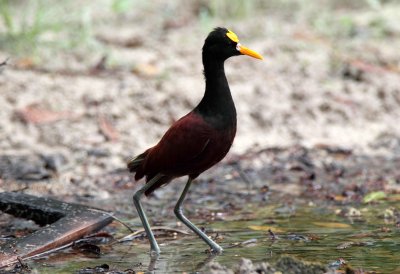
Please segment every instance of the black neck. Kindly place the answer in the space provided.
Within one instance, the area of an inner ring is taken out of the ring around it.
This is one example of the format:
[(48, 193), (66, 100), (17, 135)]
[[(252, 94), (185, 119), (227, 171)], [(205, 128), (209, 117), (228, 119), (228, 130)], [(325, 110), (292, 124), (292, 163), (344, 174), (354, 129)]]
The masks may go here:
[(205, 82), (206, 82), (205, 93), (203, 98), (195, 110), (197, 112), (208, 122), (217, 128), (224, 128), (236, 125), (236, 110), (230, 91), (227, 79), (226, 78), (224, 68), (224, 61), (216, 58), (211, 58), (214, 56), (208, 56), (203, 51), (203, 59)]

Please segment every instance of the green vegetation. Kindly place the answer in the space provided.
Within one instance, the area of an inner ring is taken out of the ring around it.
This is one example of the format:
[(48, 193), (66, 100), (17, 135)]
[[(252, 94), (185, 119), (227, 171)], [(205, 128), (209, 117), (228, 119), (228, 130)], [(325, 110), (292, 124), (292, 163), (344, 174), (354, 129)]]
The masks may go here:
[(83, 44), (87, 45), (93, 42), (91, 10), (89, 6), (85, 6), (78, 9), (72, 7), (72, 1), (55, 2), (55, 1), (34, 0), (26, 1), (0, 0), (0, 18), (3, 22), (3, 28), (0, 34), (0, 47), (4, 50), (19, 54), (35, 54), (40, 47), (50, 48), (71, 48)]
[[(212, 0), (196, 1), (190, 6), (184, 6), (182, 0), (169, 3), (157, 2), (150, 4), (142, 0), (113, 0), (85, 1), (67, 0), (63, 1), (47, 0), (0, 0), (0, 49), (20, 56), (29, 55), (41, 55), (40, 52), (50, 52), (54, 50), (89, 49), (101, 49), (105, 47), (95, 39), (95, 32), (94, 25), (101, 27), (101, 20), (109, 20), (128, 15), (133, 11), (142, 10), (142, 14), (146, 14), (167, 20), (178, 17), (185, 11), (193, 11), (194, 18), (203, 29), (207, 31), (215, 25), (225, 21), (229, 26), (235, 21), (245, 20), (258, 15), (258, 22), (266, 22), (272, 17), (278, 17), (285, 21), (302, 24), (317, 34), (334, 39), (341, 38), (347, 39), (356, 37), (379, 38), (396, 35), (400, 33), (397, 22), (397, 16), (400, 11), (400, 5), (395, 0), (356, 0), (351, 2), (343, 0), (334, 1), (330, 0), (315, 1), (309, 0), (273, 0), (269, 1), (255, 0)], [(257, 23), (261, 26), (265, 23)]]
[(242, 0), (230, 1), (226, 1), (209, 0), (204, 2), (204, 5), (200, 11), (200, 18), (202, 23), (215, 18), (226, 19), (230, 19), (247, 18), (251, 16), (258, 15), (268, 20), (268, 16), (280, 16), (295, 23), (299, 22), (308, 24), (312, 29), (319, 33), (328, 37), (339, 38), (350, 38), (358, 35), (379, 38), (398, 32), (396, 14), (399, 14), (400, 8), (397, 1), (381, 0), (356, 0), (351, 2), (343, 0), (334, 1), (330, 0), (315, 1), (311, 0), (274, 0), (270, 1), (252, 0), (246, 1)]

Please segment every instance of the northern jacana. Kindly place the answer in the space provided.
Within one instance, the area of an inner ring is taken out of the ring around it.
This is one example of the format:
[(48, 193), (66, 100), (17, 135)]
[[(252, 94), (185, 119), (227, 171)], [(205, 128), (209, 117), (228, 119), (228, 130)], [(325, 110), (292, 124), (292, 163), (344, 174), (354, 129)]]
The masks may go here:
[(135, 180), (146, 177), (146, 184), (134, 194), (133, 200), (151, 245), (151, 252), (159, 254), (160, 250), (149, 224), (140, 202), (142, 194), (148, 195), (158, 188), (170, 182), (175, 178), (188, 175), (188, 181), (175, 207), (174, 212), (178, 219), (186, 225), (209, 245), (213, 252), (220, 253), (223, 249), (183, 215), (182, 204), (193, 180), (203, 172), (222, 160), (228, 152), (233, 142), (236, 132), (236, 111), (224, 70), (224, 61), (233, 56), (246, 55), (259, 59), (264, 59), (260, 54), (241, 45), (236, 34), (225, 28), (215, 28), (208, 36), (205, 41), (202, 52), (202, 58), (206, 85), (204, 96), (198, 105), (190, 112), (172, 125), (157, 144), (128, 162), (128, 169), (135, 174)]

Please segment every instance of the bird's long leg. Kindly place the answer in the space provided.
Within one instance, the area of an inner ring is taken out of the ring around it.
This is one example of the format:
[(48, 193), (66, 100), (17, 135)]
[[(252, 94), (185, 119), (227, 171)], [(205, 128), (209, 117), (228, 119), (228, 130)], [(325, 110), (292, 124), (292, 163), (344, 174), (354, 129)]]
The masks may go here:
[(151, 253), (155, 253), (157, 256), (160, 252), (160, 249), (155, 238), (143, 209), (141, 203), (140, 204), (140, 199), (143, 193), (157, 182), (163, 175), (161, 174), (157, 174), (139, 190), (133, 195), (133, 201), (137, 211), (150, 242), (151, 249)]
[(203, 232), (191, 222), (183, 215), (182, 205), (186, 195), (191, 185), (192, 180), (193, 179), (189, 178), (183, 191), (174, 209), (174, 212), (178, 219), (187, 226), (210, 246), (213, 252), (219, 253), (223, 251), (222, 247), (220, 246), (212, 240)]

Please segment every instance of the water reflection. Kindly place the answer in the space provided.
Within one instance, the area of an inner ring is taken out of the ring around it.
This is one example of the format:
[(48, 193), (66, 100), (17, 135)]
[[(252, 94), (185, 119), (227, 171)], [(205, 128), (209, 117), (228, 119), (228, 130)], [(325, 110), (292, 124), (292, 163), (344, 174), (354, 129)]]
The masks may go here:
[[(45, 260), (46, 266), (39, 260), (29, 263), (32, 268), (38, 269), (40, 273), (73, 273), (80, 269), (97, 266), (106, 263), (113, 269), (121, 271), (128, 269), (151, 273), (201, 272), (208, 263), (213, 261), (231, 267), (238, 262), (242, 256), (256, 262), (266, 261), (273, 263), (283, 255), (292, 255), (300, 259), (321, 263), (327, 265), (342, 258), (355, 268), (390, 273), (398, 267), (398, 249), (400, 245), (399, 231), (394, 222), (388, 224), (381, 216), (380, 212), (384, 212), (386, 207), (399, 207), (393, 204), (381, 204), (370, 206), (360, 206), (363, 221), (355, 221), (335, 214), (336, 208), (325, 207), (323, 211), (316, 207), (306, 207), (297, 209), (289, 215), (279, 212), (273, 212), (260, 209), (260, 218), (249, 220), (221, 221), (212, 223), (212, 227), (222, 235), (222, 245), (225, 250), (222, 255), (217, 256), (206, 252), (208, 248), (202, 240), (193, 235), (186, 236), (178, 235), (177, 240), (167, 237), (159, 239), (161, 254), (155, 257), (150, 257), (147, 239), (137, 239), (133, 242), (123, 243), (103, 247), (102, 256), (98, 259), (85, 258), (75, 254), (53, 255)], [(270, 229), (276, 234), (277, 238), (271, 239)], [(274, 222), (266, 221), (265, 216), (272, 218)]]

